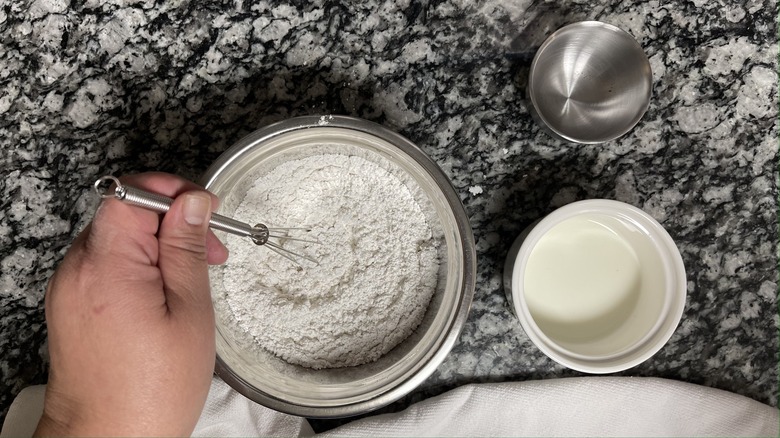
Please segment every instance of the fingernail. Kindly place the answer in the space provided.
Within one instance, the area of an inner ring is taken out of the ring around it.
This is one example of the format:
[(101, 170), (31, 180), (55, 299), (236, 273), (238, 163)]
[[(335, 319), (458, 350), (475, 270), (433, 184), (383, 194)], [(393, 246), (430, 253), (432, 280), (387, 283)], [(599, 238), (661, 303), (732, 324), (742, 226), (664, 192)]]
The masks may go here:
[(188, 193), (184, 195), (183, 215), (186, 222), (191, 225), (201, 225), (206, 221), (211, 209), (211, 198), (205, 193)]

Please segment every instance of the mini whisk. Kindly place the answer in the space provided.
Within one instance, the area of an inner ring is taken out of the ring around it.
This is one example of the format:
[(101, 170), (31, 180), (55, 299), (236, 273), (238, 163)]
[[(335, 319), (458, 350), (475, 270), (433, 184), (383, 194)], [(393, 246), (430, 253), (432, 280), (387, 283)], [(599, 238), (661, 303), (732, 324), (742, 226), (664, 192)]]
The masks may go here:
[[(300, 262), (293, 257), (307, 260), (316, 264), (316, 260), (306, 255), (291, 251), (277, 243), (270, 240), (272, 238), (313, 243), (320, 243), (316, 241), (289, 236), (289, 232), (296, 230), (307, 232), (312, 230), (308, 228), (270, 228), (261, 222), (253, 226), (248, 224), (213, 212), (209, 224), (210, 228), (243, 237), (249, 237), (256, 245), (262, 245), (297, 264)], [(115, 177), (108, 175), (97, 179), (94, 184), (95, 192), (102, 198), (114, 198), (131, 205), (164, 214), (168, 211), (174, 199), (162, 195), (148, 192), (141, 189), (123, 184)], [(109, 193), (105, 187), (109, 186), (112, 182), (114, 186), (113, 193)]]

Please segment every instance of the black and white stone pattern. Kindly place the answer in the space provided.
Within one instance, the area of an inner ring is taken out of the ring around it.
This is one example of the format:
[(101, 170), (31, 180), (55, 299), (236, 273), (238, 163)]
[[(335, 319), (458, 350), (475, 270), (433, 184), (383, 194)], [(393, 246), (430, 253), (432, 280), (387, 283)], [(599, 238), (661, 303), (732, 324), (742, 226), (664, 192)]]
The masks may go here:
[[(398, 407), (469, 382), (539, 379), (579, 375), (549, 360), (532, 344), (508, 309), (502, 288), (502, 267), (509, 244), (525, 226), (560, 206), (581, 199), (610, 198), (636, 205), (660, 221), (678, 243), (688, 272), (688, 296), (682, 322), (669, 343), (653, 358), (621, 374), (677, 379), (732, 391), (774, 406), (778, 403), (778, 64), (777, 5), (774, 0), (564, 0), (554, 1), (505, 0), (227, 1), (205, 0), (8, 0), (0, 3), (0, 360), (0, 421), (14, 396), (26, 385), (46, 382), (47, 351), (43, 304), (45, 284), (76, 234), (88, 222), (97, 203), (89, 186), (98, 176), (158, 170), (196, 179), (220, 153), (246, 134), (266, 124), (299, 115), (344, 114), (375, 121), (408, 137), (430, 155), (452, 180), (470, 216), (477, 243), (478, 271), (475, 298), (466, 327), (448, 358), (420, 388), (393, 406)], [(597, 145), (574, 145), (550, 138), (532, 121), (524, 93), (530, 60), (543, 37), (562, 25), (581, 20), (601, 20), (632, 33), (649, 56), (654, 78), (652, 104), (636, 128), (620, 139)]]

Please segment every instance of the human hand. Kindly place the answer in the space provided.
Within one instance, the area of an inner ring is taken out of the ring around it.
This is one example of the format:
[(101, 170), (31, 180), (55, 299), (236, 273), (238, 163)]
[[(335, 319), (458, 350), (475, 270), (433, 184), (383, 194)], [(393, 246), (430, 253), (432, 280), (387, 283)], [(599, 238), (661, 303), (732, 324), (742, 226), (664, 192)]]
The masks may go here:
[(175, 198), (170, 210), (161, 220), (159, 214), (110, 199), (103, 201), (92, 222), (75, 240), (48, 285), (45, 302), (51, 364), (43, 414), (36, 435), (189, 435), (196, 424), (208, 393), (215, 360), (214, 317), (209, 289), (208, 264), (222, 264), (227, 258), (227, 250), (207, 227), (210, 216), (219, 200), (194, 184), (171, 175), (157, 173), (136, 175), (120, 179), (124, 183)]

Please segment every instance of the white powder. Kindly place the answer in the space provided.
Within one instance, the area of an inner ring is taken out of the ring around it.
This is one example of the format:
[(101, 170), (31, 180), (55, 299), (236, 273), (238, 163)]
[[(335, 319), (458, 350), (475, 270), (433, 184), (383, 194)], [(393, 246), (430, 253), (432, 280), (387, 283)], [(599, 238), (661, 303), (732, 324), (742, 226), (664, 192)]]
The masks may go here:
[(228, 235), (226, 242), (231, 258), (223, 270), (224, 299), (234, 324), (253, 339), (255, 346), (263, 348), (288, 362), (316, 369), (359, 365), (374, 361), (408, 337), (421, 322), (437, 284), (439, 243), (413, 193), (420, 190), (408, 181), (404, 182), (399, 168), (377, 155), (370, 161), (361, 157), (336, 154), (321, 154), (282, 163), (257, 179), (239, 204), (234, 216), (250, 223), (263, 222), (270, 226), (312, 226), (305, 238), (319, 240), (320, 245), (289, 241), (282, 242), (285, 248), (308, 254), (320, 263), (316, 266), (305, 261), (300, 267), (265, 248), (258, 247), (244, 238)]

